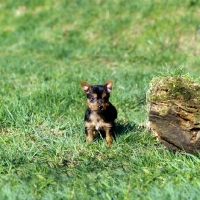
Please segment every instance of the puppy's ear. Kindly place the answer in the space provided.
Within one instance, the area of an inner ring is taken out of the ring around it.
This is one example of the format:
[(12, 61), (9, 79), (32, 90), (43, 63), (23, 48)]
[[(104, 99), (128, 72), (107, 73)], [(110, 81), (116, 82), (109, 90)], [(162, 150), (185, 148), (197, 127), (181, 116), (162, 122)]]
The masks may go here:
[(91, 85), (90, 85), (86, 82), (82, 81), (81, 84), (81, 86), (85, 93), (88, 94), (89, 93), (91, 89)]
[(112, 80), (108, 80), (104, 85), (107, 89), (108, 92), (110, 93), (112, 90), (113, 81)]

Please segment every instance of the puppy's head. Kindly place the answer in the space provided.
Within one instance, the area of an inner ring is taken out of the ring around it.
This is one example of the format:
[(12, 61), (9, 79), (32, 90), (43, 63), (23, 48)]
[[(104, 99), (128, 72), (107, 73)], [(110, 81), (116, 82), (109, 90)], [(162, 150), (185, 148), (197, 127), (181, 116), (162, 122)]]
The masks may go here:
[(113, 82), (110, 80), (103, 85), (91, 85), (86, 82), (81, 82), (81, 86), (85, 93), (86, 93), (87, 97), (87, 103), (89, 107), (92, 111), (100, 112), (106, 109), (109, 104), (109, 99), (110, 93), (112, 90), (112, 88)]

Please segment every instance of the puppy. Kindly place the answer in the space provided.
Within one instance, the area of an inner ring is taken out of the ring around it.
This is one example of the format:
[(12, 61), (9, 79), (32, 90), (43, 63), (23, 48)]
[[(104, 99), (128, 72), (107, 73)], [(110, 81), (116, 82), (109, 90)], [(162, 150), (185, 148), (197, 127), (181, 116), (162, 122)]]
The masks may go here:
[(96, 136), (100, 133), (102, 136), (106, 138), (106, 141), (108, 146), (112, 146), (113, 138), (115, 138), (114, 135), (115, 120), (117, 117), (117, 111), (115, 107), (109, 102), (110, 92), (111, 94), (113, 82), (110, 80), (103, 85), (91, 85), (86, 82), (81, 82), (81, 86), (85, 93), (87, 97), (87, 103), (88, 107), (85, 114), (85, 127), (86, 141), (92, 142)]

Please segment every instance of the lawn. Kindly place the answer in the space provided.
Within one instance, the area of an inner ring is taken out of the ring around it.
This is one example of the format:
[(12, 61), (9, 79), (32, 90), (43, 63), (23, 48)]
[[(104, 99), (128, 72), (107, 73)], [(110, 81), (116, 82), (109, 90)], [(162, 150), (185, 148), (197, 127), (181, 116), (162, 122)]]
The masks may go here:
[[(140, 0), (136, 1), (116, 0), (33, 0), (5, 0), (0, 2), (0, 154), (0, 199), (12, 200), (23, 199), (81, 199), (85, 200), (96, 199), (111, 199), (172, 200), (199, 200), (200, 190), (200, 157), (188, 154), (174, 153), (168, 150), (146, 131), (137, 128), (147, 120), (146, 100), (145, 96), (150, 80), (155, 76), (182, 73), (187, 74), (193, 78), (195, 82), (200, 82), (200, 24), (199, 20), (200, 12), (200, 0)], [(86, 81), (92, 84), (102, 84), (109, 79), (113, 79), (114, 85), (110, 100), (118, 110), (118, 115), (116, 132), (117, 136), (112, 148), (107, 147), (104, 140), (100, 140), (91, 144), (85, 143), (84, 126), (83, 118), (86, 107), (86, 98), (80, 86), (80, 81)]]

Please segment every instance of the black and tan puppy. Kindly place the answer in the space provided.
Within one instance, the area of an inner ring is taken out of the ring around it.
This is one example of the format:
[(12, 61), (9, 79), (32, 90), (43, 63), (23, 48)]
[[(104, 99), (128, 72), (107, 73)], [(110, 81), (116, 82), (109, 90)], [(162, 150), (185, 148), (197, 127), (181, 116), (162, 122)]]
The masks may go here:
[(81, 82), (81, 86), (84, 91), (86, 94), (88, 107), (85, 114), (85, 125), (86, 141), (92, 142), (95, 137), (100, 133), (102, 136), (106, 138), (106, 143), (107, 141), (108, 146), (111, 146), (113, 141), (115, 124), (114, 122), (117, 117), (117, 111), (115, 107), (109, 102), (110, 93), (112, 90), (113, 81), (109, 80), (103, 85), (91, 85), (86, 82)]

